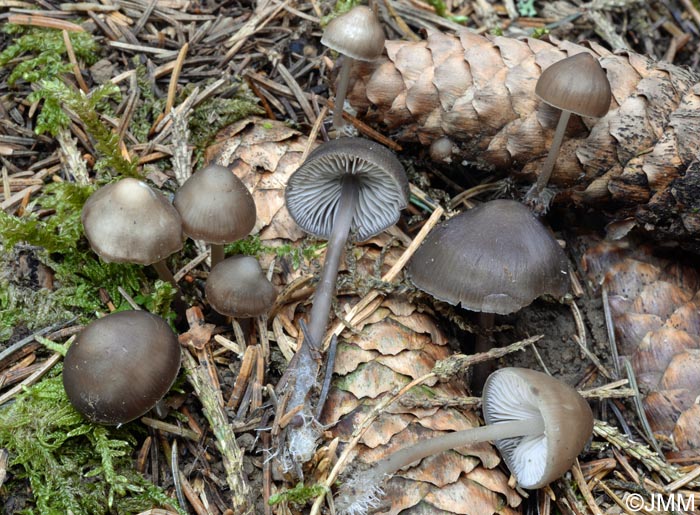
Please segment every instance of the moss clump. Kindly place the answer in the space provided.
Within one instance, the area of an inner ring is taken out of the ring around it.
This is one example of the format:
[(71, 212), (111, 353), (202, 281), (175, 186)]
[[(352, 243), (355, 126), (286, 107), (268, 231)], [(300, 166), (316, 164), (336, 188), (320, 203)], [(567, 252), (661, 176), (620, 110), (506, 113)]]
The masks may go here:
[(264, 245), (258, 235), (253, 235), (246, 238), (230, 244), (225, 247), (226, 254), (239, 254), (257, 257), (263, 254), (274, 254), (281, 258), (284, 257), (290, 259), (293, 267), (296, 269), (300, 266), (303, 259), (310, 260), (315, 257), (319, 250), (326, 246), (325, 242), (315, 243), (304, 247), (300, 247), (289, 244), (274, 246)]
[(134, 470), (131, 456), (137, 440), (125, 429), (108, 428), (89, 423), (72, 408), (65, 394), (58, 366), (52, 377), (26, 390), (11, 404), (0, 411), (0, 447), (6, 448), (10, 455), (10, 471), (13, 481), (28, 479), (33, 492), (35, 507), (24, 512), (48, 515), (69, 513), (98, 515), (107, 513), (124, 514), (138, 513), (155, 506), (177, 506), (177, 502)]
[(322, 485), (313, 485), (307, 486), (302, 483), (298, 483), (294, 488), (269, 496), (268, 505), (275, 505), (283, 502), (292, 503), (296, 505), (303, 505), (327, 491), (327, 489)]
[[(41, 80), (58, 78), (61, 74), (71, 72), (71, 66), (67, 57), (67, 51), (61, 30), (35, 27), (27, 27), (8, 23), (4, 28), (5, 32), (14, 36), (14, 42), (0, 53), (0, 68), (11, 64), (12, 70), (7, 80), (8, 84), (12, 86), (20, 79), (33, 83)], [(68, 32), (69, 38), (77, 59), (81, 60), (89, 65), (96, 62), (98, 49), (96, 42), (91, 35), (85, 32)], [(20, 62), (9, 63), (16, 60)]]

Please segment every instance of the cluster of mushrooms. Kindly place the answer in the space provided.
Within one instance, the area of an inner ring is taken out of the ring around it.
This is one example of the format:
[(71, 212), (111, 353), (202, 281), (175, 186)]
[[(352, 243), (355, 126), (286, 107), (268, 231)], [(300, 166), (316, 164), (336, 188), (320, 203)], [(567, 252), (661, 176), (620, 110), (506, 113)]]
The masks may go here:
[[(255, 259), (239, 256), (223, 259), (223, 245), (248, 235), (255, 223), (255, 207), (251, 194), (228, 168), (212, 165), (194, 174), (176, 193), (173, 203), (141, 181), (126, 178), (98, 190), (87, 202), (81, 216), (90, 245), (105, 260), (153, 265), (162, 279), (175, 283), (163, 260), (182, 248), (183, 234), (211, 244), (212, 269), (204, 291), (214, 310), (233, 317), (251, 317), (267, 312), (277, 295)], [(526, 206), (511, 200), (494, 200), (456, 216), (434, 228), (408, 264), (408, 274), (415, 286), (442, 301), (481, 313), (508, 314), (518, 310), (544, 294), (560, 298), (569, 290), (567, 259), (558, 243)], [(341, 137), (320, 145), (289, 179), (284, 198), (293, 220), (306, 232), (329, 241), (323, 268), (313, 299), (305, 340), (298, 353), (319, 352), (327, 327), (339, 266), (347, 241), (365, 241), (396, 223), (409, 198), (408, 180), (400, 162), (390, 150), (370, 140), (356, 137)], [(564, 474), (591, 435), (593, 420), (589, 405), (571, 387), (540, 372), (506, 367), (491, 374), (483, 390), (483, 413), (488, 426), (434, 438), (396, 452), (372, 468), (375, 485), (402, 467), (443, 450), (494, 440), (521, 487), (539, 488)], [(148, 411), (170, 389), (180, 367), (180, 348), (175, 334), (163, 320), (143, 311), (113, 313), (89, 325), (71, 346), (65, 360), (64, 384), (71, 403), (91, 420), (109, 425), (131, 421)], [(333, 122), (338, 136), (342, 131), (342, 108), (352, 59), (377, 59), (384, 47), (384, 31), (370, 8), (357, 7), (330, 23), (321, 42), (346, 56), (338, 83)], [(605, 101), (600, 100), (594, 112), (584, 110), (575, 99), (550, 101), (538, 83), (537, 94), (564, 111), (554, 139), (561, 142), (570, 111), (587, 116), (602, 116)], [(591, 67), (590, 75), (596, 75), (598, 64), (588, 53), (551, 66)], [(315, 379), (308, 376), (289, 401), (288, 410), (304, 404)], [(536, 196), (542, 193), (558, 150), (555, 142), (547, 166), (533, 190)], [(102, 381), (108, 370), (117, 368), (122, 372), (109, 382)]]

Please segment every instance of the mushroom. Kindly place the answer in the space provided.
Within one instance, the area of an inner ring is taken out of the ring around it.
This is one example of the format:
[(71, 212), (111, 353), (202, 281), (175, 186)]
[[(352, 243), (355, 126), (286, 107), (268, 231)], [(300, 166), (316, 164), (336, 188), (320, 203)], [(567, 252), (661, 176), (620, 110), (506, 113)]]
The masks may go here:
[(172, 274), (165, 263), (165, 258), (181, 249), (183, 240), (180, 216), (164, 196), (150, 188), (145, 182), (132, 178), (126, 178), (102, 187), (89, 197), (82, 209), (81, 218), (86, 236), (94, 252), (107, 262), (122, 262), (146, 265), (152, 265), (162, 280), (170, 282), (179, 290)]
[(558, 61), (543, 71), (536, 84), (535, 93), (539, 99), (561, 111), (549, 152), (536, 183), (528, 193), (528, 198), (537, 204), (551, 176), (571, 113), (586, 117), (603, 117), (609, 110), (611, 99), (611, 87), (605, 72), (595, 58), (586, 51)]
[[(508, 314), (516, 312), (546, 293), (559, 298), (567, 294), (569, 281), (567, 260), (562, 248), (526, 206), (511, 200), (493, 200), (453, 217), (435, 228), (415, 253), (407, 267), (408, 274), (415, 286), (441, 301), (479, 312), (479, 321), (482, 331), (490, 329), (494, 323), (494, 314)], [(489, 363), (474, 367), (473, 382), (476, 390), (493, 368)], [(476, 338), (475, 352), (485, 352), (489, 346), (489, 339), (479, 333)]]
[[(561, 476), (568, 470), (591, 436), (593, 428), (593, 415), (587, 402), (570, 386), (541, 372), (519, 368), (503, 368), (490, 375), (485, 385), (482, 401), (485, 426), (451, 433), (433, 438), (423, 439), (417, 444), (397, 451), (380, 461), (369, 471), (363, 471), (365, 488), (361, 488), (361, 494), (369, 497), (359, 499), (353, 494), (342, 493), (339, 504), (349, 513), (359, 513), (349, 510), (347, 505), (352, 503), (367, 506), (367, 498), (377, 494), (378, 485), (387, 476), (417, 461), (441, 452), (487, 441), (494, 441), (510, 470), (521, 487), (529, 489), (541, 488)], [(355, 480), (348, 483), (356, 487), (359, 481)]]
[(353, 60), (372, 61), (378, 58), (383, 52), (385, 40), (384, 32), (381, 24), (372, 10), (366, 6), (358, 5), (346, 13), (335, 18), (325, 28), (321, 41), (323, 45), (343, 55), (345, 59), (341, 67), (336, 94), (333, 116), (333, 125), (339, 136), (340, 130), (343, 126), (342, 113), (351, 70), (353, 65)]
[(247, 318), (260, 316), (268, 312), (275, 300), (277, 295), (276, 289), (266, 278), (257, 260), (250, 256), (233, 256), (222, 261), (212, 269), (206, 282), (205, 291), (206, 297), (212, 307), (221, 314), (239, 318)]
[(214, 164), (206, 167), (191, 176), (176, 192), (173, 205), (181, 215), (184, 233), (191, 238), (201, 240), (211, 244), (211, 266), (213, 267), (224, 259), (224, 244), (233, 242), (243, 238), (251, 232), (256, 222), (256, 208), (252, 195), (240, 179), (226, 167)]
[(567, 260), (564, 252), (553, 237), (525, 206), (515, 201), (502, 199), (488, 202), (455, 216), (435, 228), (415, 253), (408, 265), (409, 276), (416, 286), (439, 300), (474, 311), (501, 314), (513, 313), (546, 293), (560, 298), (567, 293), (569, 281)]
[(313, 345), (319, 345), (323, 337), (329, 314), (341, 257), (348, 237), (353, 241), (364, 241), (380, 233), (395, 223), (408, 201), (408, 182), (402, 165), (390, 150), (372, 141), (360, 138), (343, 138), (325, 143), (316, 148), (299, 168), (289, 179), (285, 194), (286, 205), (294, 221), (305, 231), (318, 237), (328, 239), (328, 246), (321, 278), (316, 290), (311, 312), (308, 332)]
[(79, 335), (66, 354), (63, 373), (63, 384), (68, 397), (74, 408), (93, 422), (110, 425), (126, 423), (146, 413), (166, 394), (174, 382), (180, 368), (180, 346), (176, 336), (164, 320), (145, 311), (123, 311), (110, 314), (89, 324)]

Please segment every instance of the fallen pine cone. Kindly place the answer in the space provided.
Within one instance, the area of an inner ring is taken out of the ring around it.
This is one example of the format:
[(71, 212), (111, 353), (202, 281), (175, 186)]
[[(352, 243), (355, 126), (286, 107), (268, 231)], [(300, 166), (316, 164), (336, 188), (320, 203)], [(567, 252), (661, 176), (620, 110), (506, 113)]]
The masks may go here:
[(619, 353), (629, 357), (639, 385), (645, 396), (643, 403), (646, 415), (653, 431), (672, 438), (679, 450), (696, 450), (700, 448), (700, 324), (700, 274), (693, 268), (656, 256), (648, 246), (635, 247), (627, 242), (602, 242), (586, 250), (582, 264), (593, 284), (603, 284), (607, 289)]
[[(417, 311), (416, 307), (398, 295), (390, 294), (372, 314), (352, 331), (345, 330), (339, 340), (332, 387), (320, 421), (330, 426), (325, 435), (327, 440), (339, 439), (342, 447), (348, 440), (356, 423), (377, 403), (410, 380), (430, 372), (436, 361), (450, 355), (446, 340), (432, 316)], [(519, 514), (520, 496), (508, 483), (508, 476), (499, 468), (500, 458), (492, 444), (481, 444), (431, 457), (393, 477), (386, 486), (387, 513), (504, 514)], [(292, 245), (298, 248), (305, 244), (304, 235), (292, 221), (284, 204), (284, 190), (287, 179), (300, 163), (308, 140), (280, 122), (250, 118), (228, 128), (219, 135), (218, 143), (209, 148), (206, 159), (224, 165), (236, 164), (234, 170), (252, 192), (258, 209), (258, 223), (255, 229), (263, 244), (273, 246)], [(465, 429), (479, 425), (477, 413), (449, 407), (407, 408), (395, 403), (372, 424), (354, 451), (354, 466), (361, 466), (382, 458), (397, 448), (410, 445), (423, 438), (449, 431)], [(387, 270), (403, 251), (403, 246), (391, 246), (391, 237), (384, 233), (354, 248), (351, 273), (347, 264), (338, 300), (339, 306), (352, 305), (359, 300), (358, 295), (347, 293), (358, 287), (352, 280), (373, 277), (376, 263)], [(302, 299), (292, 293), (277, 309), (272, 318), (283, 316), (292, 321), (295, 328), (308, 311), (308, 292)], [(427, 400), (435, 395), (442, 397), (465, 397), (466, 387), (457, 383), (438, 383), (434, 381), (419, 388)], [(315, 273), (305, 261), (295, 270), (284, 257), (276, 266), (284, 271), (277, 276), (286, 286), (299, 277)], [(328, 449), (321, 449), (311, 463), (328, 463), (324, 456)], [(324, 479), (321, 465), (307, 473), (320, 480)]]
[(500, 169), (531, 181), (541, 167), (552, 138), (557, 117), (552, 109), (535, 98), (535, 84), (542, 70), (562, 58), (581, 52), (591, 52), (605, 69), (612, 88), (611, 111), (601, 119), (579, 118), (571, 122), (550, 183), (561, 190), (555, 202), (571, 201), (588, 206), (606, 206), (614, 220), (634, 219), (639, 227), (656, 239), (677, 241), (700, 253), (700, 138), (700, 78), (688, 70), (626, 51), (612, 53), (593, 41), (579, 45), (565, 41), (481, 36), (464, 30), (456, 36), (431, 31), (426, 40), (417, 42), (386, 41), (386, 57), (371, 63), (357, 63), (348, 98), (360, 117), (393, 130), (393, 138), (430, 145), (439, 140), (441, 151), (431, 154), (444, 157), (445, 137), (452, 146), (452, 160), (468, 160), (485, 169)]

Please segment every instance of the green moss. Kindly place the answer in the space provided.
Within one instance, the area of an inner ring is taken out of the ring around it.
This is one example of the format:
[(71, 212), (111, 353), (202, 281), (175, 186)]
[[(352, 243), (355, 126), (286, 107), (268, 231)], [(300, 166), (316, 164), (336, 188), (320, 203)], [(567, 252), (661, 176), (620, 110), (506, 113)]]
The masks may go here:
[[(61, 30), (45, 28), (29, 27), (9, 24), (5, 26), (4, 31), (15, 36), (13, 43), (0, 53), (0, 67), (11, 66), (12, 70), (7, 80), (8, 84), (12, 86), (20, 79), (32, 83), (47, 79), (54, 79), (63, 74), (71, 71), (71, 66), (68, 60), (66, 48)], [(92, 36), (85, 32), (67, 32), (77, 59), (83, 61), (89, 65), (94, 63), (97, 59), (98, 47)]]
[(177, 502), (134, 470), (131, 455), (137, 442), (126, 428), (109, 428), (89, 423), (71, 407), (63, 389), (59, 364), (51, 377), (21, 393), (15, 401), (0, 411), (0, 447), (6, 448), (10, 455), (10, 470), (14, 481), (26, 479), (31, 484), (35, 507), (24, 512), (48, 515), (72, 513), (97, 515), (109, 513), (120, 514), (134, 514), (155, 506), (176, 506)]
[(143, 143), (147, 142), (150, 129), (157, 118), (164, 110), (166, 102), (165, 97), (159, 99), (156, 96), (148, 76), (148, 72), (145, 66), (137, 64), (135, 68), (139, 93), (139, 101), (130, 124), (129, 129), (131, 133), (139, 142)]
[(316, 256), (320, 249), (326, 246), (326, 242), (320, 242), (301, 247), (290, 244), (286, 244), (278, 246), (269, 246), (263, 244), (258, 235), (253, 235), (246, 238), (225, 246), (225, 253), (232, 255), (241, 254), (256, 257), (265, 254), (274, 254), (281, 258), (289, 258), (294, 268), (298, 269), (304, 259), (309, 260)]
[(303, 505), (327, 491), (323, 485), (313, 485), (307, 486), (302, 483), (298, 483), (294, 488), (280, 492), (271, 496), (268, 501), (268, 505), (275, 505), (284, 502), (292, 503), (298, 505)]

